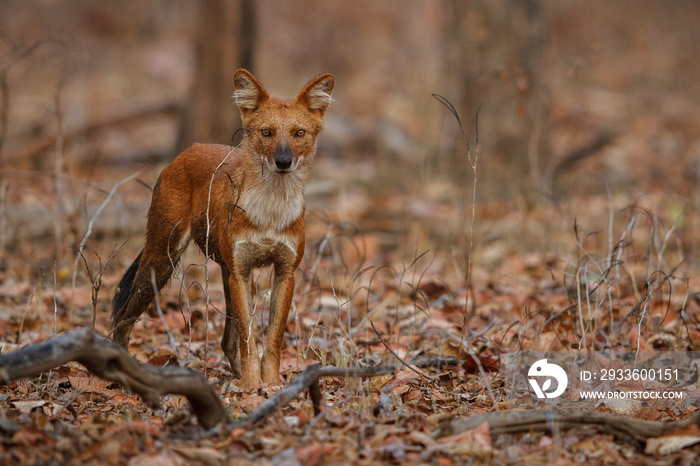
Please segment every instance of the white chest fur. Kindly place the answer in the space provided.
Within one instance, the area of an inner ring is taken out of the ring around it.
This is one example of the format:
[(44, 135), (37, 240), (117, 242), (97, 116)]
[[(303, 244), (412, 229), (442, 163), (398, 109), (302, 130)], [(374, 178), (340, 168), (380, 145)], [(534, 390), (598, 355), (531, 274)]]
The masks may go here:
[(299, 218), (303, 213), (304, 208), (303, 183), (295, 173), (290, 173), (282, 176), (266, 172), (262, 176), (261, 182), (255, 184), (242, 192), (238, 204), (244, 211), (253, 224), (264, 231), (281, 231)]
[(297, 239), (284, 233), (285, 229), (302, 215), (304, 210), (303, 184), (299, 176), (293, 172), (283, 176), (266, 172), (258, 182), (248, 186), (242, 193), (238, 203), (252, 223), (257, 227), (257, 231), (247, 231), (236, 234), (234, 238), (236, 259), (245, 263), (252, 267), (259, 267), (269, 264), (274, 258), (282, 255), (296, 258)]

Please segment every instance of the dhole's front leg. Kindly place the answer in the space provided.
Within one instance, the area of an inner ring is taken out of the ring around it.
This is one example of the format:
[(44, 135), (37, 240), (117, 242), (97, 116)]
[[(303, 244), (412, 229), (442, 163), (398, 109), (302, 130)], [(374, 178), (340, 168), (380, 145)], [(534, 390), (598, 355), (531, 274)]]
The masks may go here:
[(279, 385), (279, 377), (280, 357), (288, 315), (292, 300), (295, 282), (293, 270), (288, 270), (288, 267), (282, 267), (276, 266), (275, 273), (271, 295), (267, 340), (262, 360), (262, 380), (272, 385)]
[(233, 375), (237, 378), (241, 379), (241, 364), (239, 354), (239, 344), (238, 333), (235, 327), (235, 314), (233, 310), (229, 284), (230, 274), (228, 267), (222, 264), (221, 267), (223, 288), (224, 288), (226, 314), (225, 321), (224, 333), (221, 340), (221, 347), (230, 364)]
[(237, 356), (240, 360), (240, 386), (245, 391), (255, 390), (261, 383), (260, 370), (260, 359), (258, 354), (253, 326), (252, 312), (253, 308), (252, 297), (252, 286), (250, 277), (234, 271), (228, 274), (228, 293), (230, 297), (230, 304), (227, 303), (227, 320), (222, 341), (222, 347), (234, 371), (238, 368)]

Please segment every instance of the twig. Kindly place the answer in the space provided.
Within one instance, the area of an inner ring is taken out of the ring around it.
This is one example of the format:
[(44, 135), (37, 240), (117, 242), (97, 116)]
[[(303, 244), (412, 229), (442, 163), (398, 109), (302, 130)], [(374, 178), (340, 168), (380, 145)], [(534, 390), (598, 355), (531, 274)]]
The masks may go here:
[(596, 154), (615, 140), (617, 134), (611, 133), (603, 132), (587, 143), (566, 155), (560, 160), (552, 170), (550, 176), (553, 185), (554, 179), (562, 172), (569, 169), (578, 162)]
[(168, 336), (170, 345), (171, 345), (173, 351), (176, 356), (179, 363), (180, 363), (180, 359), (179, 355), (173, 335), (166, 321), (162, 310), (160, 305), (159, 296), (159, 291), (157, 285), (155, 274), (155, 270), (151, 267), (151, 282), (153, 286), (155, 303), (158, 314)]
[(54, 309), (53, 308), (54, 331), (53, 335), (57, 335), (57, 318), (58, 310), (56, 294), (57, 283), (56, 272), (56, 261), (54, 261), (53, 274), (53, 291), (52, 298)]
[(170, 241), (174, 231), (183, 220), (182, 218), (175, 225), (169, 234), (167, 250), (168, 258), (171, 266), (172, 272), (175, 276), (180, 286), (179, 295), (180, 297), (184, 292), (185, 304), (188, 315), (187, 320), (188, 342), (186, 351), (189, 355), (192, 341), (192, 314), (189, 297), (188, 289), (184, 281), (188, 268), (185, 268), (181, 276), (177, 270), (177, 266), (180, 262), (180, 253), (178, 250), (178, 256), (175, 262), (171, 254)]
[(76, 282), (78, 262), (87, 241), (91, 234), (95, 222), (97, 218), (116, 192), (120, 186), (130, 181), (141, 173), (138, 170), (115, 184), (93, 215), (91, 219), (89, 220), (87, 229), (78, 248), (74, 262), (72, 282), (72, 288), (74, 291)]
[(2, 155), (2, 151), (7, 132), (8, 125), (9, 105), (9, 98), (8, 69), (4, 69), (0, 75), (0, 151), (0, 162)]
[[(225, 166), (229, 167), (227, 160), (236, 149), (232, 148), (214, 170), (209, 182), (206, 211), (205, 214), (206, 226), (204, 252), (205, 256), (204, 266), (205, 282), (204, 286), (205, 298), (205, 326), (204, 361), (208, 360), (209, 332), (209, 313), (208, 311), (210, 303), (209, 282), (209, 241), (212, 223), (214, 219), (218, 216), (218, 212), (211, 219), (210, 214), (213, 184), (215, 180), (222, 172), (218, 171)], [(239, 190), (235, 204), (237, 204), (240, 197), (240, 188)], [(227, 310), (226, 319), (230, 318)], [(207, 367), (205, 364), (205, 374)], [(250, 352), (250, 344), (248, 349)], [(233, 364), (232, 360), (230, 363)]]
[(383, 339), (380, 334), (375, 327), (373, 322), (369, 322), (371, 327), (380, 341), (385, 347), (401, 364), (417, 374), (431, 382), (434, 382), (434, 378), (428, 376), (417, 370), (407, 363), (400, 358), (387, 344)]
[(27, 313), (28, 313), (36, 291), (36, 284), (33, 288), (28, 300), (27, 305), (23, 313), (22, 312), (22, 317), (17, 334), (17, 338), (16, 343), (20, 345), (21, 337), (23, 332), (23, 328)]
[(91, 286), (92, 318), (91, 327), (94, 331), (96, 323), (97, 308), (99, 292), (101, 288), (103, 276), (105, 270), (111, 262), (121, 250), (121, 246), (119, 249), (114, 248), (104, 265), (102, 264), (100, 256), (96, 253), (99, 263), (99, 270), (94, 276), (82, 251), (78, 251), (83, 261)]
[(416, 358), (412, 358), (408, 363), (419, 368), (425, 368), (430, 367), (436, 365), (439, 371), (443, 366), (457, 366), (459, 361), (457, 357), (453, 356), (435, 355), (431, 356)]
[(307, 388), (309, 389), (315, 415), (317, 415), (322, 411), (321, 406), (322, 399), (318, 380), (323, 377), (351, 377), (355, 378), (376, 376), (393, 373), (396, 368), (389, 366), (362, 368), (321, 367), (319, 363), (308, 367), (290, 383), (271, 398), (258, 407), (255, 411), (243, 419), (235, 421), (225, 426), (229, 430), (241, 427), (246, 427), (254, 425), (268, 417), (280, 407), (285, 406)]
[[(0, 181), (0, 251), (4, 252), (6, 248), (7, 240), (9, 233), (7, 227), (8, 222), (7, 221), (8, 213), (7, 202), (8, 182), (5, 178)], [(0, 159), (1, 164), (1, 158)]]
[[(55, 257), (61, 257), (62, 233), (61, 219), (64, 212), (64, 207), (62, 201), (62, 197), (64, 193), (62, 173), (64, 169), (64, 146), (65, 136), (63, 114), (61, 102), (61, 94), (63, 83), (60, 81), (55, 98), (55, 107), (58, 131), (54, 147), (54, 172), (53, 189), (54, 241)], [(74, 267), (77, 268), (77, 256)]]
[[(476, 215), (476, 200), (478, 176), (477, 175), (477, 169), (479, 153), (479, 137), (478, 124), (481, 105), (477, 110), (475, 118), (475, 153), (472, 160), (471, 148), (460, 118), (458, 113), (454, 106), (445, 98), (437, 94), (432, 94), (432, 96), (448, 109), (455, 118), (464, 140), (467, 152), (467, 156), (473, 173), (473, 180), (471, 214), (471, 219), (469, 231), (469, 240), (467, 254), (467, 273), (466, 277), (467, 303), (471, 286), (472, 264), (474, 237), (474, 226)], [(462, 326), (463, 338), (467, 328), (467, 314), (465, 311)], [(472, 299), (475, 300), (476, 296), (472, 295)], [(461, 347), (459, 357), (461, 360)]]

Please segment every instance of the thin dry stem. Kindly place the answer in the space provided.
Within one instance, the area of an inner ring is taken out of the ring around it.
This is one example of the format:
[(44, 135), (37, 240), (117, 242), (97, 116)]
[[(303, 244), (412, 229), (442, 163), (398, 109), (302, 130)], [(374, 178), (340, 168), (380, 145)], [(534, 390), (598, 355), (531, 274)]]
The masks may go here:
[(88, 226), (78, 248), (74, 261), (72, 281), (72, 289), (74, 293), (77, 274), (78, 262), (87, 241), (91, 235), (95, 222), (103, 210), (113, 197), (119, 187), (133, 179), (142, 172), (137, 171), (117, 182), (112, 188), (106, 197), (97, 209), (89, 221)]
[[(64, 211), (62, 200), (64, 190), (63, 183), (64, 153), (63, 148), (65, 137), (62, 108), (60, 99), (61, 89), (58, 89), (55, 99), (55, 107), (58, 129), (58, 133), (55, 144), (54, 151), (53, 205), (54, 223), (55, 258), (61, 257), (62, 233), (62, 227), (61, 223)], [(77, 256), (76, 261), (74, 268), (77, 268)]]
[[(28, 312), (34, 297), (36, 289), (36, 285), (35, 284), (28, 299), (27, 304), (23, 312), (18, 331), (16, 343), (20, 344), (23, 331), (24, 323)], [(55, 293), (54, 295), (54, 304), (55, 302)]]
[(170, 345), (171, 345), (173, 351), (177, 358), (179, 364), (181, 365), (181, 363), (175, 340), (170, 328), (166, 321), (162, 310), (160, 304), (159, 295), (159, 291), (157, 285), (155, 274), (155, 270), (151, 267), (151, 282), (153, 286), (154, 291), (154, 295), (155, 305), (159, 316), (168, 336)]
[(205, 375), (207, 368), (206, 362), (208, 359), (209, 314), (208, 312), (210, 303), (209, 282), (209, 239), (211, 227), (211, 223), (213, 220), (210, 216), (211, 198), (214, 181), (218, 174), (221, 167), (225, 165), (228, 158), (234, 151), (233, 147), (231, 149), (220, 163), (219, 163), (211, 176), (208, 191), (207, 204), (206, 213), (205, 211), (206, 219), (205, 252), (204, 270), (205, 274), (205, 328), (204, 358), (205, 364)]
[(189, 355), (192, 341), (192, 323), (191, 319), (192, 315), (188, 290), (184, 282), (185, 275), (187, 269), (180, 275), (177, 269), (177, 264), (173, 260), (170, 251), (170, 240), (172, 237), (172, 233), (183, 220), (182, 219), (176, 223), (169, 235), (167, 251), (171, 268), (180, 286), (180, 292), (184, 292), (185, 298), (185, 303), (187, 310), (188, 318), (187, 316), (188, 336), (188, 341), (186, 351)]
[[(436, 99), (452, 113), (456, 120), (463, 137), (467, 152), (468, 159), (473, 172), (473, 182), (471, 212), (471, 220), (469, 230), (469, 240), (467, 250), (467, 257), (466, 290), (467, 295), (466, 300), (468, 303), (469, 295), (469, 291), (471, 288), (473, 248), (474, 246), (474, 226), (476, 215), (476, 201), (478, 178), (477, 171), (479, 152), (479, 138), (478, 125), (480, 106), (476, 113), (475, 124), (475, 149), (474, 160), (472, 156), (469, 142), (459, 116), (454, 106), (445, 98), (436, 94), (432, 94)], [(463, 338), (467, 331), (467, 314), (465, 310), (462, 326)], [(459, 358), (461, 361), (461, 347)], [(477, 299), (473, 295), (471, 299)]]

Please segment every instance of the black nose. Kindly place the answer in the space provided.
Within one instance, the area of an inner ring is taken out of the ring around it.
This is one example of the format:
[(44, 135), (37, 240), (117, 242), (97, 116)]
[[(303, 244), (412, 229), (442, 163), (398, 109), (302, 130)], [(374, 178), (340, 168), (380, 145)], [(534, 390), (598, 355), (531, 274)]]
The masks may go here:
[(284, 170), (290, 168), (292, 163), (292, 158), (290, 155), (286, 154), (280, 154), (282, 155), (277, 155), (275, 158), (275, 164), (277, 168)]
[(275, 164), (277, 168), (281, 170), (285, 170), (291, 167), (293, 158), (289, 147), (285, 145), (279, 146), (275, 152)]

